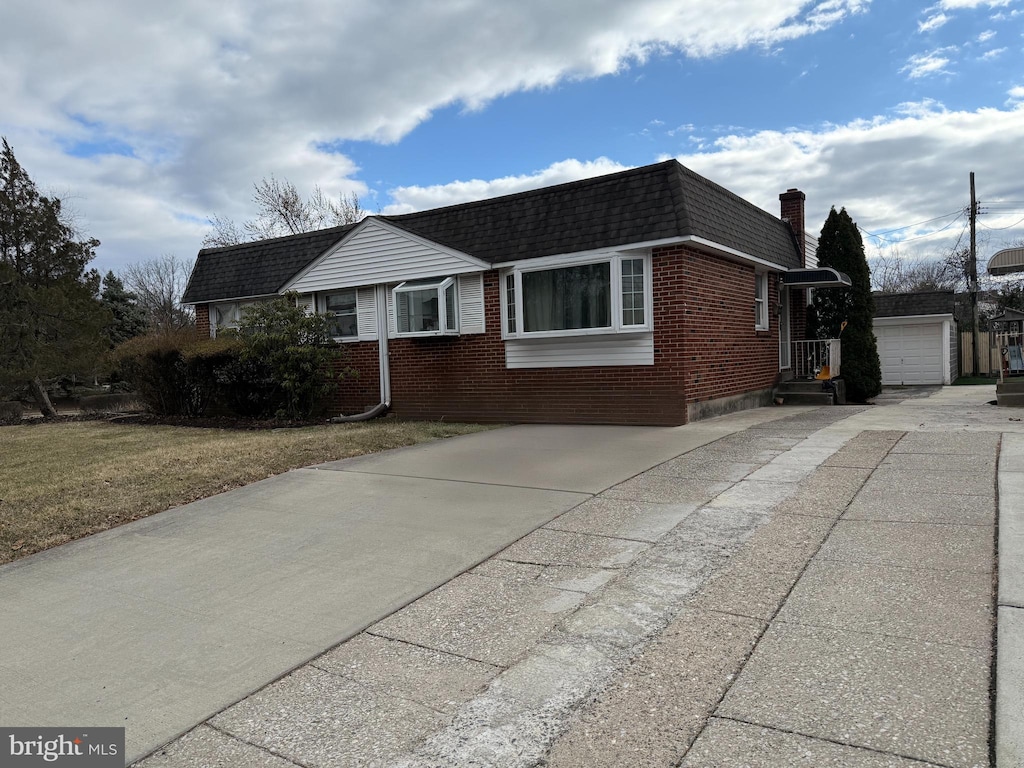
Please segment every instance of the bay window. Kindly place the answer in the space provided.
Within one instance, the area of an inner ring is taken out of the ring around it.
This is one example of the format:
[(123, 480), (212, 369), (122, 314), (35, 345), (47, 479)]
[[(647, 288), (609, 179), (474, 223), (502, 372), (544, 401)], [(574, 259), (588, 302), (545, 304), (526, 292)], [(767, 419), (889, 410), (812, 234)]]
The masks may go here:
[(425, 336), (459, 334), (457, 285), (454, 278), (402, 282), (392, 290), (395, 312), (395, 328), (397, 336)]
[(615, 254), (596, 259), (554, 266), (533, 266), (528, 263), (504, 274), (502, 282), (502, 314), (505, 336), (516, 338), (613, 333), (650, 330), (650, 258)]

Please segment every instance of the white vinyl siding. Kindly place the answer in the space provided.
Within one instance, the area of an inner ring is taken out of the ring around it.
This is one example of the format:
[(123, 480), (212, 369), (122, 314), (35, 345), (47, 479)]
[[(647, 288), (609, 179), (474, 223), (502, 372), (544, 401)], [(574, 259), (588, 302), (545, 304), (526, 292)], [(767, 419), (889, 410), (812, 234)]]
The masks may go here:
[(459, 312), (460, 320), (460, 334), (476, 334), (485, 332), (483, 274), (472, 274), (470, 275), (460, 275), (458, 279)]
[(321, 291), (422, 278), (443, 277), (486, 270), (487, 264), (472, 257), (430, 242), (377, 220), (367, 219), (342, 242), (285, 288), (300, 292)]
[(303, 294), (296, 297), (296, 306), (301, 309), (307, 314), (311, 314), (314, 312), (315, 300), (314, 294)]
[(535, 339), (506, 339), (506, 367), (510, 369), (523, 368), (550, 368), (565, 367), (654, 365), (654, 351), (653, 332), (633, 334)]

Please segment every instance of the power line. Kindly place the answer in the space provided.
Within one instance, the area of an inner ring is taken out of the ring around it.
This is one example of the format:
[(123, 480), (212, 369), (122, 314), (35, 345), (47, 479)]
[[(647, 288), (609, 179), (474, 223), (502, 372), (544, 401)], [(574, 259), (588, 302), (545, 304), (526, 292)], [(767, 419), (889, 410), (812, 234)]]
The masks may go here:
[(884, 235), (937, 221), (953, 216), (963, 215), (965, 209), (960, 209), (951, 213), (913, 224), (900, 227), (876, 233), (869, 231), (858, 226), (862, 231), (871, 236), (876, 237), (880, 237)]
[[(955, 224), (961, 217), (965, 215), (965, 212), (961, 210), (955, 214), (949, 214), (958, 216), (943, 227), (932, 232), (910, 238), (900, 239), (891, 239), (883, 237), (879, 234), (872, 233), (857, 226), (868, 235), (888, 243), (897, 244), (907, 243), (932, 236), (941, 233)], [(902, 227), (888, 232), (900, 231), (917, 225), (910, 225), (907, 227)], [(933, 221), (947, 217), (938, 217), (938, 219), (930, 220)]]
[(1010, 225), (1003, 227), (990, 227), (986, 225), (982, 221), (977, 222), (983, 227), (991, 231), (1000, 231), (1013, 228), (1019, 225), (1024, 222), (1024, 216), (1022, 218)]

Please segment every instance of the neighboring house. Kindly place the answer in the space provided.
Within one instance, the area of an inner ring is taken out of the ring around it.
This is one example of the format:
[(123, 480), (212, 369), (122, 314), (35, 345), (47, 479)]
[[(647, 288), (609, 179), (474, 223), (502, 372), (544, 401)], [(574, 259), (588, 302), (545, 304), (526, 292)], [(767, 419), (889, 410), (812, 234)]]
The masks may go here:
[(337, 336), (348, 348), (346, 363), (360, 374), (341, 383), (329, 406), (337, 413), (358, 413), (385, 401), (400, 417), (489, 421), (645, 424), (673, 425), (738, 408), (769, 403), (777, 380), (790, 374), (791, 338), (802, 339), (808, 286), (850, 284), (835, 270), (805, 269), (814, 241), (804, 233), (804, 194), (794, 189), (780, 195), (783, 219), (777, 218), (673, 161), (619, 173), (488, 200), (397, 216), (372, 216), (349, 226), (200, 252), (183, 300), (195, 305), (198, 327), (212, 334), (235, 323), (246, 304), (294, 290), (309, 310), (332, 313)]
[(873, 325), (881, 366), (882, 384), (892, 386), (909, 385), (949, 384), (958, 377), (958, 362), (956, 328), (954, 317), (954, 292), (950, 290), (891, 294), (874, 294), (875, 312)]

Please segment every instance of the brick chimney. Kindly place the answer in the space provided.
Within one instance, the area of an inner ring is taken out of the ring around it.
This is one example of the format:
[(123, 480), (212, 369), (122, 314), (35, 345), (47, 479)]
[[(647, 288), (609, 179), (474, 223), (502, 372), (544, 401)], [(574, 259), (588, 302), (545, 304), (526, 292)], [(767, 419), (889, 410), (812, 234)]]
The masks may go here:
[(792, 188), (779, 195), (781, 206), (781, 219), (789, 223), (797, 241), (801, 256), (801, 266), (806, 266), (805, 219), (805, 194), (797, 189)]

